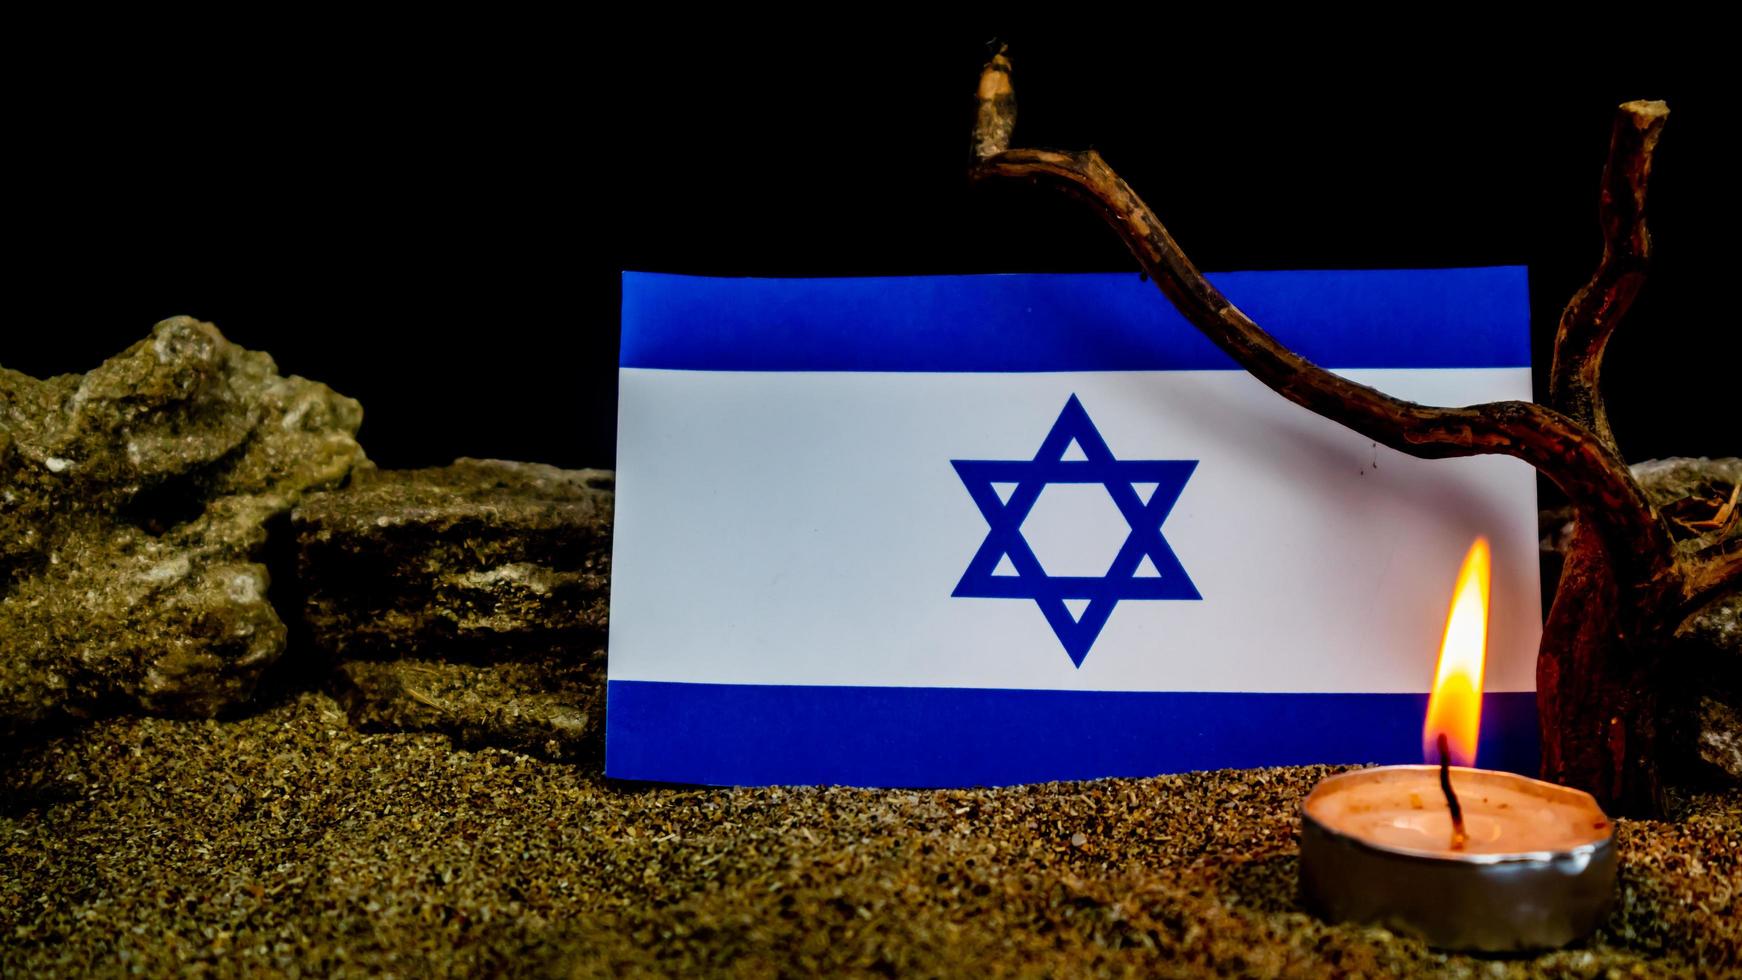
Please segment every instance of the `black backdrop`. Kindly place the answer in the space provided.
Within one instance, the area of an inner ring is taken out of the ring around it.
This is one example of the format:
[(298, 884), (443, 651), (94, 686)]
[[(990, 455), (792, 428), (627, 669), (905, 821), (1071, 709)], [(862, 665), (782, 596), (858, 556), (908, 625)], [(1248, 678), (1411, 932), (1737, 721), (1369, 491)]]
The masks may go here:
[[(625, 29), (608, 35), (555, 25), (452, 22), (367, 27), (356, 23), (276, 25), (193, 42), (56, 39), (14, 86), (8, 318), (0, 328), (0, 364), (38, 374), (85, 370), (176, 312), (213, 320), (232, 338), (365, 403), (364, 447), (383, 465), (436, 464), (463, 454), (609, 466), (613, 456), (618, 271), (626, 269), (766, 275), (1124, 270), (1131, 262), (1096, 219), (1060, 198), (1023, 188), (969, 188), (963, 176), (973, 88), (991, 30), (858, 32), (787, 23), (792, 36)], [(1734, 162), (1721, 147), (1736, 118), (1686, 36), (1633, 38), (1634, 24), (1591, 39), (1519, 38), (1485, 24), (1401, 30), (1388, 40), (1335, 35), (1213, 42), (1205, 32), (1256, 26), (1237, 21), (1186, 32), (1132, 28), (1101, 35), (1006, 29), (1017, 68), (1021, 144), (1098, 147), (1150, 201), (1208, 270), (1514, 264), (1530, 266), (1539, 393), (1557, 311), (1598, 257), (1594, 202), (1613, 104), (1632, 97), (1667, 98), (1673, 110), (1651, 187), (1658, 269), (1609, 358), (1608, 385), (1616, 428), (1629, 458), (1738, 451), (1733, 250)], [(1616, 53), (1643, 41), (1643, 59)]]

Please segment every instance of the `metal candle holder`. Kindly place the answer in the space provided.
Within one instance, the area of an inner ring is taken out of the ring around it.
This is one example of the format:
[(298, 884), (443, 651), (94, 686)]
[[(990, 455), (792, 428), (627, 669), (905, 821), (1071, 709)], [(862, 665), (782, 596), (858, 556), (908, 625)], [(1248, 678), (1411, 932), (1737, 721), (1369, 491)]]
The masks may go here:
[[(1324, 779), (1302, 802), (1301, 879), (1305, 904), (1326, 920), (1371, 923), (1422, 939), (1438, 948), (1488, 952), (1507, 952), (1557, 948), (1588, 936), (1604, 919), (1615, 891), (1616, 856), (1611, 827), (1606, 827), (1589, 842), (1561, 850), (1502, 853), (1427, 852), (1376, 844), (1326, 826), (1310, 813), (1313, 799), (1407, 770), (1435, 774), (1441, 766), (1388, 766), (1354, 771)], [(1510, 773), (1454, 767), (1464, 791), (1487, 784), (1525, 791), (1549, 801), (1597, 805), (1587, 793)]]

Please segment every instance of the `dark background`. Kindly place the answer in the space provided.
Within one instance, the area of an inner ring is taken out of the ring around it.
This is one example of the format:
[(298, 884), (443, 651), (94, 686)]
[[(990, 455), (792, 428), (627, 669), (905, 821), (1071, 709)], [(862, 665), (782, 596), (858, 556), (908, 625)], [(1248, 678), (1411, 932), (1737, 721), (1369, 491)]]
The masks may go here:
[[(364, 402), (366, 451), (385, 466), (436, 464), (464, 454), (608, 467), (613, 460), (618, 274), (621, 269), (767, 275), (1123, 270), (1133, 266), (1113, 237), (1077, 205), (1025, 187), (971, 189), (963, 178), (974, 85), (993, 30), (836, 30), (788, 22), (789, 35), (625, 28), (608, 34), (539, 22), (485, 26), (461, 20), (440, 23), (265, 25), (222, 39), (134, 40), (123, 30), (19, 40), (38, 57), (13, 84), (7, 322), (0, 326), (0, 364), (38, 375), (86, 370), (178, 312), (215, 321), (230, 338)], [(1392, 36), (1282, 29), (1254, 40), (1257, 12), (1232, 23), (1083, 32), (1002, 28), (1016, 61), (1021, 145), (1095, 146), (1145, 195), (1204, 269), (1529, 265), (1540, 393), (1557, 313), (1599, 256), (1594, 207), (1613, 105), (1628, 98), (1666, 98), (1674, 109), (1652, 179), (1653, 279), (1612, 348), (1607, 375), (1614, 424), (1629, 458), (1738, 451), (1733, 240), (1735, 114), (1691, 34), (1628, 22), (1588, 38), (1523, 37), (1489, 24), (1364, 25)]]

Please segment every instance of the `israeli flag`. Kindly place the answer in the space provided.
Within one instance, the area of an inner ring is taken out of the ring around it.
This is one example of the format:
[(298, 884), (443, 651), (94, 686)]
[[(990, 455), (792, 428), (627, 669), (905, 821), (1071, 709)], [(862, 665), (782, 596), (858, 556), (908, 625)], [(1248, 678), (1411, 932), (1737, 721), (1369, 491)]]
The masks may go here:
[[(1499, 768), (1535, 768), (1534, 659), (1541, 625), (1534, 471), (1507, 457), (1413, 460), (1291, 404), (1239, 369), (1135, 274), (966, 276), (783, 280), (627, 274), (623, 281), (617, 505), (610, 620), (606, 771), (616, 778), (718, 784), (986, 785), (1283, 764), (1419, 761), (1421, 724), (1455, 576), (1473, 538), (1488, 536), (1495, 559), (1481, 764)], [(1230, 273), (1209, 278), (1290, 348), (1348, 378), (1418, 402), (1449, 405), (1531, 397), (1526, 274), (1522, 267), (1441, 270)]]

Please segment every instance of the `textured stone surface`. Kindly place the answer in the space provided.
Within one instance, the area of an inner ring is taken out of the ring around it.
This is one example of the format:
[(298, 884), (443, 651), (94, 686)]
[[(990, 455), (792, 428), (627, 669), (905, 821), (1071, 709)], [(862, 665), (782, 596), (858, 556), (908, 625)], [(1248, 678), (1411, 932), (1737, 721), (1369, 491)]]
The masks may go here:
[(445, 732), (462, 745), (492, 744), (559, 759), (596, 759), (602, 756), (605, 627), (607, 623), (613, 474), (603, 471), (566, 471), (543, 465), (485, 460), (461, 460), (446, 468), (364, 472), (345, 489), (313, 495), (293, 513), (300, 579), (308, 585), (304, 616), (316, 646), (340, 663), (331, 686), (355, 722), (368, 729)]
[(1742, 457), (1702, 458), (1673, 458), (1643, 462), (1632, 466), (1633, 472), (1653, 504), (1665, 513), (1683, 551), (1694, 551), (1720, 541), (1742, 538), (1742, 519), (1731, 519), (1714, 528), (1706, 519), (1711, 517), (1713, 509), (1732, 497), (1737, 486), (1742, 484)]
[[(1650, 501), (1667, 515), (1679, 548), (1685, 552), (1698, 550), (1720, 541), (1742, 539), (1742, 517), (1735, 517), (1716, 529), (1700, 523), (1699, 519), (1709, 517), (1742, 483), (1742, 457), (1694, 458), (1677, 457), (1636, 463), (1630, 468)], [(1558, 575), (1559, 556), (1563, 554), (1571, 533), (1572, 515), (1570, 508), (1562, 507), (1543, 511), (1538, 517), (1542, 548), (1551, 573)]]
[(40, 380), (0, 367), (0, 734), (113, 706), (205, 715), (247, 698), (264, 668), (283, 652), (286, 630), (265, 596), (269, 578), (258, 557), (266, 538), (265, 522), (289, 509), (307, 489), (338, 485), (364, 456), (353, 437), (362, 419), (359, 405), (316, 382), (279, 375), (270, 356), (233, 346), (211, 325), (183, 317), (158, 323), (149, 337), (88, 373)]
[(169, 975), (861, 976), (1610, 977), (1727, 977), (1742, 971), (1742, 789), (1695, 797), (1675, 821), (1618, 820), (1619, 885), (1616, 906), (1589, 943), (1539, 956), (1495, 958), (1439, 953), (1381, 928), (1326, 924), (1303, 912), (1297, 900), (1297, 802), (1328, 767), (1268, 769), (976, 790), (704, 789), (614, 786), (588, 766), (557, 764), (500, 750), (456, 751), (439, 735), (357, 733), (327, 696), (312, 692), (234, 722), (110, 719), (0, 767), (0, 976)]
[(1697, 701), (1692, 726), (1696, 750), (1701, 759), (1734, 780), (1742, 781), (1742, 591), (1717, 598), (1688, 620), (1678, 632), (1674, 655), (1680, 659), (1679, 670), (1696, 693)]
[(573, 654), (485, 665), (416, 659), (346, 662), (337, 668), (332, 689), (354, 724), (364, 731), (434, 732), (449, 735), (457, 746), (495, 746), (558, 760), (602, 765), (605, 679), (605, 656), (602, 647), (583, 656)]
[(1724, 701), (1714, 697), (1705, 696), (1699, 698), (1697, 709), (1697, 751), (1703, 760), (1735, 779), (1742, 780), (1742, 713)]
[(1678, 631), (1678, 639), (1698, 649), (1709, 651), (1715, 662), (1723, 664), (1733, 669), (1742, 669), (1742, 592), (1734, 592), (1718, 597), (1704, 606), (1684, 623)]
[(311, 495), (293, 514), (300, 577), (309, 590), (303, 614), (318, 646), (338, 657), (426, 656), (439, 659), (517, 657), (576, 645), (590, 651), (607, 622), (613, 475), (603, 470), (568, 471), (538, 464), (462, 459), (445, 468), (362, 472), (345, 490)]
[[(1714, 598), (1680, 626), (1672, 653), (1678, 674), (1693, 693), (1692, 717), (1688, 725), (1698, 757), (1733, 780), (1742, 780), (1742, 590)], [(1687, 551), (1709, 547), (1720, 540), (1731, 541), (1733, 547), (1742, 547), (1742, 515), (1734, 514), (1718, 527), (1711, 527), (1713, 504), (1736, 499), (1736, 487), (1742, 484), (1742, 458), (1674, 459), (1639, 464), (1633, 468), (1655, 504), (1661, 507), (1682, 540), (1678, 544)]]

